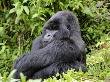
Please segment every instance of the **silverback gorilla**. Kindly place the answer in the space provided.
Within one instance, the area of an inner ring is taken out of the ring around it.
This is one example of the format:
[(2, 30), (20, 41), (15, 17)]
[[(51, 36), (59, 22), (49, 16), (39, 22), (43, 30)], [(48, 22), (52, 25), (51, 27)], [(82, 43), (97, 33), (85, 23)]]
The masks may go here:
[(14, 75), (15, 80), (20, 78), (20, 72), (22, 72), (27, 78), (28, 79), (35, 79), (42, 78), (44, 79), (54, 75), (57, 73), (60, 73), (65, 72), (69, 69), (73, 68), (77, 71), (81, 68), (84, 73), (87, 70), (85, 65), (86, 65), (85, 45), (85, 44), (83, 40), (82, 41), (81, 35), (79, 23), (77, 18), (72, 12), (68, 11), (59, 11), (54, 15), (44, 24), (43, 29), (42, 35), (38, 38), (34, 40), (32, 47), (32, 49), (30, 52), (26, 53), (22, 56), (17, 59), (14, 64), (14, 69), (18, 69), (17, 70)]

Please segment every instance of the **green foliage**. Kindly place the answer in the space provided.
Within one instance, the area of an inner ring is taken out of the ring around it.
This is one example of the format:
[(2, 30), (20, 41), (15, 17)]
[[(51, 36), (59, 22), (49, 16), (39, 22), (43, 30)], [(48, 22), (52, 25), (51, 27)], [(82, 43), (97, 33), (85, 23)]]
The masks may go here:
[[(13, 71), (9, 76), (9, 72), (12, 71), (13, 67), (12, 68), (13, 64), (14, 61), (17, 57), (25, 52), (30, 50), (33, 39), (34, 39), (41, 34), (42, 28), (44, 24), (52, 15), (58, 11), (63, 10), (69, 10), (75, 13), (78, 17), (81, 28), (82, 36), (85, 41), (87, 45), (87, 62), (88, 72), (86, 73), (79, 72), (75, 72), (71, 70), (64, 74), (60, 75), (59, 74), (55, 77), (44, 80), (44, 82), (73, 82), (71, 81), (78, 82), (76, 81), (83, 82), (87, 82), (88, 80), (91, 82), (100, 82), (107, 81), (109, 82), (110, 74), (110, 22), (109, 24), (110, 18), (110, 13), (109, 8), (110, 10), (110, 5), (108, 0), (101, 0), (103, 1), (97, 0), (1, 0), (0, 3), (0, 74), (1, 72), (3, 78), (0, 78), (0, 82), (14, 82), (15, 80), (11, 78), (13, 74)], [(25, 82), (25, 78), (21, 73), (21, 82)], [(42, 80), (29, 80), (29, 82), (39, 82)], [(57, 77), (60, 76), (60, 77), (59, 81), (56, 77)]]

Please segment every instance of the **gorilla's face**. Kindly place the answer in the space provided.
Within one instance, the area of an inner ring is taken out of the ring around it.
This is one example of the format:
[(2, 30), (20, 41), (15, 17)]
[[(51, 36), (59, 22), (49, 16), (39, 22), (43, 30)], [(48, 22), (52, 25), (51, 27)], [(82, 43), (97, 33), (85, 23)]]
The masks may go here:
[(49, 43), (55, 40), (59, 40), (63, 39), (67, 38), (65, 39), (70, 38), (70, 28), (69, 30), (65, 23), (62, 22), (64, 21), (57, 19), (59, 18), (56, 19), (55, 17), (54, 19), (47, 21), (48, 22), (44, 25), (43, 36), (43, 40), (45, 43)]

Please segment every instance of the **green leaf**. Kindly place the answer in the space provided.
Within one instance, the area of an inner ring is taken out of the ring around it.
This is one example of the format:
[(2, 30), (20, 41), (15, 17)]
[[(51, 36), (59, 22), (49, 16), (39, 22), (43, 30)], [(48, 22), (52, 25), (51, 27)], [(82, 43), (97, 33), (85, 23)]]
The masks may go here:
[(16, 11), (15, 8), (13, 8), (9, 11), (9, 15), (10, 14)]
[(27, 81), (30, 82), (41, 82), (43, 80), (39, 79), (34, 80), (30, 79), (30, 80)]
[(21, 72), (20, 74), (21, 82), (26, 82), (26, 76), (24, 76)]
[(23, 3), (25, 3), (29, 0), (24, 0)]
[(34, 18), (38, 16), (38, 14), (35, 14), (31, 17)]
[(17, 70), (14, 70), (9, 74), (8, 79), (11, 79), (12, 78), (14, 74)]
[(29, 8), (27, 6), (23, 6), (23, 8), (27, 15), (29, 15)]
[(93, 16), (91, 9), (87, 7), (85, 7), (83, 12), (86, 14), (90, 15), (92, 18)]
[(42, 20), (44, 21), (46, 20), (42, 17), (38, 17)]
[(22, 13), (23, 11), (23, 6), (21, 2), (17, 2), (15, 5), (16, 13), (18, 18)]
[(18, 24), (20, 19), (19, 17), (16, 17), (15, 22), (15, 24)]
[(2, 27), (0, 27), (0, 35), (1, 37), (4, 33), (4, 28)]

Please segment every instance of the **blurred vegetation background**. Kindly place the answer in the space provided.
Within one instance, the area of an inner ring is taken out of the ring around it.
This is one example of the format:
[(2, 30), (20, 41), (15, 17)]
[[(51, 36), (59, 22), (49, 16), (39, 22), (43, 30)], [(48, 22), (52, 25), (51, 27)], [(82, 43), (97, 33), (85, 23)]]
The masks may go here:
[[(25, 52), (29, 51), (31, 48), (32, 43), (33, 39), (34, 39), (41, 34), (42, 28), (44, 24), (52, 15), (58, 11), (65, 10), (69, 10), (75, 13), (79, 20), (81, 29), (82, 36), (86, 44), (87, 64), (89, 71), (88, 70), (88, 74), (92, 75), (95, 79), (96, 77), (101, 80), (107, 79), (105, 78), (109, 76), (110, 76), (110, 1), (108, 0), (0, 0), (0, 73), (5, 76), (6, 75), (10, 73), (11, 70), (12, 72), (13, 67), (13, 63), (16, 58)], [(49, 79), (48, 82), (52, 82), (52, 79)], [(67, 77), (66, 78), (64, 74), (64, 78), (68, 80)], [(78, 74), (75, 75), (72, 77), (76, 77)], [(69, 72), (70, 77), (71, 76), (71, 72)], [(79, 75), (82, 76), (81, 72)], [(85, 75), (85, 76), (89, 77), (86, 75)], [(58, 81), (53, 81), (56, 82)]]

